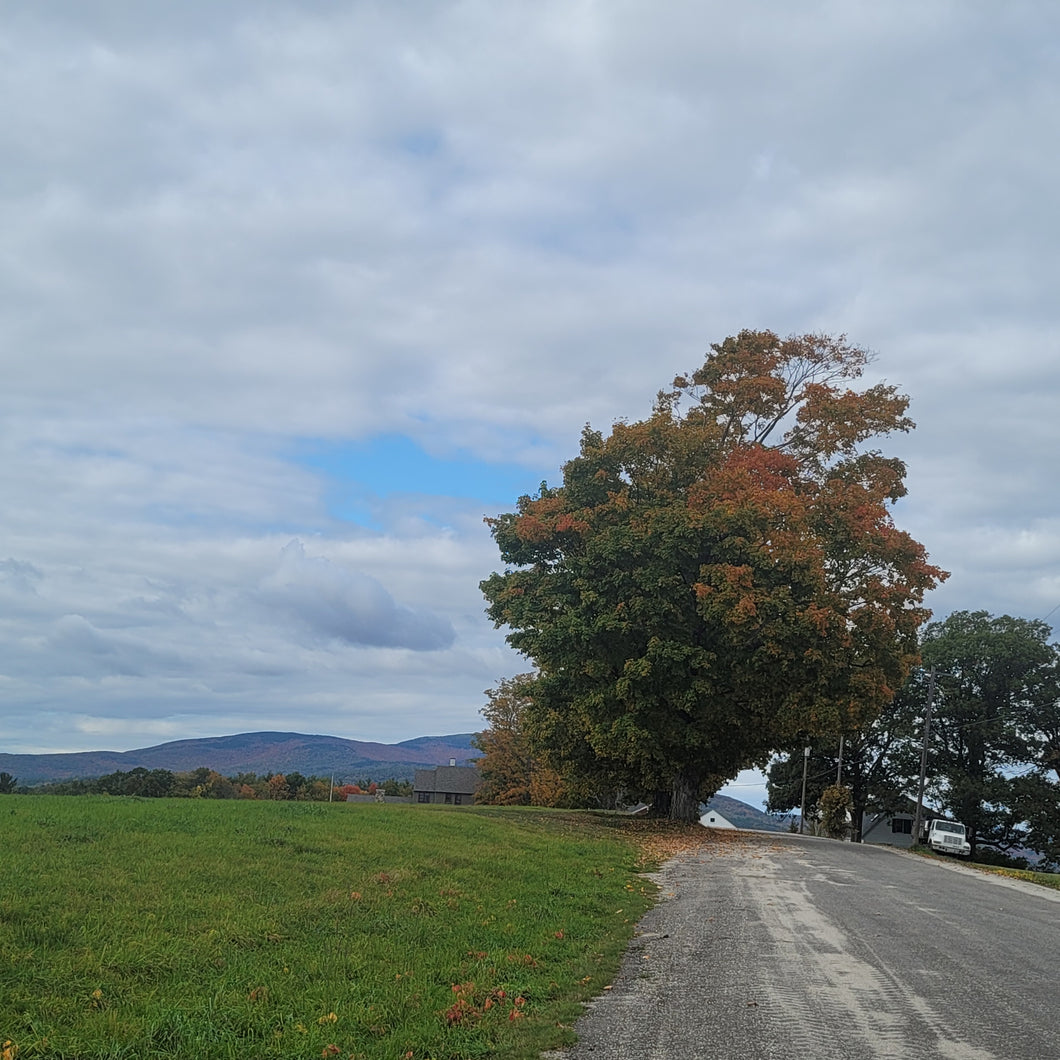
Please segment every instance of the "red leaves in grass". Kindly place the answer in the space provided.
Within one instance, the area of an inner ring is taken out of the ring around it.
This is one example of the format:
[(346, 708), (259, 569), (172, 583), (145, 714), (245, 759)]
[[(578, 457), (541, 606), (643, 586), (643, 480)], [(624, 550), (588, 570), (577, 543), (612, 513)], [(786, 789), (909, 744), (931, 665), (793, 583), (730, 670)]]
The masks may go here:
[(522, 1018), (525, 1014), (522, 1010), (527, 1003), (525, 998), (521, 995), (509, 1000), (507, 991), (502, 988), (494, 988), (485, 992), (476, 992), (476, 987), (474, 982), (452, 984), (452, 990), (457, 996), (456, 1001), (443, 1014), (448, 1026), (473, 1024), (484, 1017), (486, 1013), (496, 1008), (501, 1009), (510, 1006), (508, 1020)]

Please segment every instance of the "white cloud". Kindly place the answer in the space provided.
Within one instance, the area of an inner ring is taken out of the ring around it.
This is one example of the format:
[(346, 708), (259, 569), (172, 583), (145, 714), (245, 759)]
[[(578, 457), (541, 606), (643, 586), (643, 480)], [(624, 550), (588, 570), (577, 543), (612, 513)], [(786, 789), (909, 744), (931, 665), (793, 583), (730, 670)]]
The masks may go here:
[(308, 557), (301, 542), (294, 540), (282, 549), (277, 568), (264, 579), (258, 597), (265, 606), (291, 616), (316, 636), (349, 644), (407, 648), (416, 651), (434, 651), (452, 647), (454, 632), (449, 622), (433, 614), (398, 605), (377, 580), (360, 572), (347, 570), (322, 557)]

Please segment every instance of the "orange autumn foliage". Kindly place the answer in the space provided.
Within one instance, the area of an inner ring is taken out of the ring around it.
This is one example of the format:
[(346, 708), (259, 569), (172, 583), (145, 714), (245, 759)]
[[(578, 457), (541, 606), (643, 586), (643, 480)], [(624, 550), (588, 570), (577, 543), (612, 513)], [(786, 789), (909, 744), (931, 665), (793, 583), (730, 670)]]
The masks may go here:
[(560, 806), (567, 796), (566, 785), (560, 773), (543, 762), (533, 749), (531, 737), (524, 722), (534, 678), (529, 673), (500, 682), (497, 688), (486, 691), (488, 702), (481, 712), (490, 726), (474, 738), (474, 745), (484, 753), (477, 763), (483, 782), (476, 795), (476, 802), (497, 805)]
[[(586, 426), (579, 454), (563, 466), (563, 484), (519, 500), (518, 511), (487, 520), (507, 568), (481, 583), (491, 617), (538, 668), (520, 725), (564, 775), (602, 778), (627, 792), (641, 792), (680, 819), (692, 819), (708, 790), (798, 734), (830, 732), (880, 711), (917, 660), (917, 631), (928, 617), (923, 595), (946, 576), (893, 520), (890, 507), (904, 494), (904, 464), (865, 444), (878, 436), (911, 430), (906, 397), (882, 382), (858, 391), (851, 385), (870, 362), (868, 353), (840, 338), (812, 334), (782, 339), (770, 331), (746, 331), (713, 346), (701, 369), (677, 378), (644, 421), (615, 423), (608, 437)], [(526, 750), (509, 727), (499, 726), (489, 737), (495, 760), (519, 765)], [(525, 801), (530, 787), (525, 764), (502, 772), (521, 781), (498, 784), (494, 797)]]

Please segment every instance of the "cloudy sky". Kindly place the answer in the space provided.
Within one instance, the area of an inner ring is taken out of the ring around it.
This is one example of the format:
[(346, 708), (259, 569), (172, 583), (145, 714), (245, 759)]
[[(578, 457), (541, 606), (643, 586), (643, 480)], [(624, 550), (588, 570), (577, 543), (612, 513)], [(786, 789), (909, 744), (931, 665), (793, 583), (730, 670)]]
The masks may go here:
[(910, 494), (895, 516), (953, 576), (930, 600), (938, 618), (963, 607), (1036, 618), (1060, 616), (1058, 253), (1060, 10), (1048, 2), (756, 0), (743, 4), (649, 0), (184, 2), (58, 1), (8, 5), (0, 32), (0, 748), (14, 752), (128, 749), (179, 738), (275, 728), (384, 741), (478, 729), (484, 689), (526, 667), (486, 619), (477, 585), (499, 562), (481, 517), (508, 509), (575, 452), (581, 426), (646, 415), (656, 390), (700, 363), (708, 345), (744, 327), (842, 332), (879, 355), (871, 372), (909, 392), (918, 431), (887, 446), (908, 461)]

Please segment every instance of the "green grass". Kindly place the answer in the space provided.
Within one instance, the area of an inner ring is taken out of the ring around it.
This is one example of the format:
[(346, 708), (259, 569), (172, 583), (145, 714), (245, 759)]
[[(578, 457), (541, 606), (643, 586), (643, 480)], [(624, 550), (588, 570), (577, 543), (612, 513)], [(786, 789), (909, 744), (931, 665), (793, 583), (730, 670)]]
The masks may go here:
[(1054, 873), (1048, 873), (975, 863), (969, 863), (971, 867), (980, 871), (1026, 881), (1055, 889), (1060, 889), (1060, 874)]
[[(1054, 889), (1060, 889), (1060, 874), (1026, 870), (969, 861), (962, 859), (960, 863), (979, 871), (1004, 876), (1029, 882)], [(911, 848), (911, 852), (921, 856), (930, 857), (941, 860), (953, 860), (952, 857), (938, 853), (925, 846), (918, 845)]]
[(571, 1042), (580, 1002), (606, 986), (655, 889), (638, 874), (639, 852), (616, 823), (592, 815), (410, 806), (28, 796), (6, 796), (0, 803), (0, 1055), (29, 1058), (314, 1058), (324, 1056), (379, 1058), (534, 1057), (540, 1050)]

